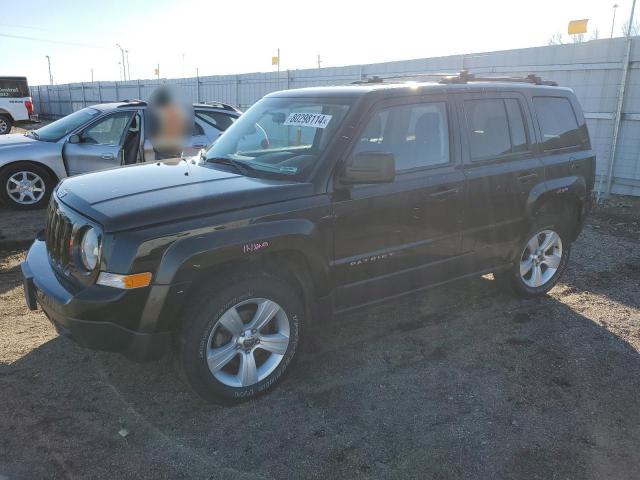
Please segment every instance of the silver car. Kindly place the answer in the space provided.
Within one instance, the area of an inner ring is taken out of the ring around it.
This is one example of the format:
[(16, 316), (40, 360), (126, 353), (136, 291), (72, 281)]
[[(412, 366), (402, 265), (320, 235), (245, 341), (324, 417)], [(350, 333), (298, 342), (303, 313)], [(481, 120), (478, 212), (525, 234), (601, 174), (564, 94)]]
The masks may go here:
[[(125, 101), (116, 103), (94, 105), (75, 112), (40, 128), (24, 134), (13, 134), (0, 136), (0, 199), (7, 206), (18, 209), (32, 209), (46, 206), (51, 192), (59, 180), (68, 176), (125, 165), (156, 160), (156, 154), (144, 126), (149, 123), (147, 116), (147, 103), (140, 101)], [(240, 116), (241, 112), (233, 107), (222, 103), (194, 104), (194, 130), (184, 154), (190, 155), (210, 144)]]

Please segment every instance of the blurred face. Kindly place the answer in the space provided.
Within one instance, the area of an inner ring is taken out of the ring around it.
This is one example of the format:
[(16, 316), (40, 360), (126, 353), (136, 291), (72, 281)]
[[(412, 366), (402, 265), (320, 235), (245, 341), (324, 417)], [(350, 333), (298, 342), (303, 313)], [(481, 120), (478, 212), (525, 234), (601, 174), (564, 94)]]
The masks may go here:
[(150, 138), (156, 152), (165, 155), (179, 156), (186, 146), (193, 129), (193, 111), (191, 103), (175, 89), (163, 86), (155, 90), (151, 96), (149, 103)]

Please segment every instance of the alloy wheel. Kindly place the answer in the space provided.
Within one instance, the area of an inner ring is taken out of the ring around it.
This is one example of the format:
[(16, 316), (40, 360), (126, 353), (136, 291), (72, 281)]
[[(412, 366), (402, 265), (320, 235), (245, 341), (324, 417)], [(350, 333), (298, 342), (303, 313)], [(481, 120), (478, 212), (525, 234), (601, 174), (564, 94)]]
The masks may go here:
[(562, 259), (563, 251), (562, 241), (558, 233), (550, 229), (546, 229), (535, 234), (527, 243), (522, 253), (520, 260), (520, 274), (521, 278), (526, 285), (532, 288), (537, 288), (543, 286), (553, 278), (559, 267)]
[(216, 323), (208, 338), (206, 359), (209, 370), (217, 380), (229, 387), (246, 387), (256, 384), (270, 375), (278, 366), (283, 359), (289, 345), (290, 327), (288, 316), (282, 307), (272, 300), (261, 298), (253, 298), (239, 303), (225, 311)]
[(34, 204), (41, 200), (45, 194), (45, 181), (38, 175), (31, 171), (19, 171), (10, 176), (6, 184), (6, 190), (10, 198), (16, 203), (22, 205), (29, 205)]
[(8, 129), (9, 127), (7, 121), (0, 117), (0, 135), (3, 134), (8, 133)]

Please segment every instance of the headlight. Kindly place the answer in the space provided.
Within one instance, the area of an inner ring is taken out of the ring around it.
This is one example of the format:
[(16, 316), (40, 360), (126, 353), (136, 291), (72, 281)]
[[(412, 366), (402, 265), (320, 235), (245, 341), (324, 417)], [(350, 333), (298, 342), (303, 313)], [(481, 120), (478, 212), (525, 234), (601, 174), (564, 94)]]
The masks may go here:
[(98, 235), (94, 228), (88, 228), (83, 235), (80, 245), (80, 257), (84, 268), (89, 271), (93, 271), (97, 265), (100, 253), (100, 243)]

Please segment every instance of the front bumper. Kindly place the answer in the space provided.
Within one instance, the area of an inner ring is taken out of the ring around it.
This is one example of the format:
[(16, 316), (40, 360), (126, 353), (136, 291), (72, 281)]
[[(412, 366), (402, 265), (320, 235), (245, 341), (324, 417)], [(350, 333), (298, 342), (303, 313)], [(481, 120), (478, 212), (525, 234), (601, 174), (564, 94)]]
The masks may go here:
[(142, 332), (123, 326), (136, 322), (137, 318), (126, 318), (131, 315), (139, 317), (147, 297), (146, 292), (136, 291), (125, 291), (114, 288), (96, 285), (88, 288), (77, 289), (61, 280), (50, 265), (44, 241), (37, 239), (30, 248), (25, 261), (21, 265), (25, 298), (28, 307), (33, 310), (39, 305), (60, 334), (71, 338), (79, 344), (88, 348), (121, 352), (133, 360), (140, 361), (156, 359), (171, 348), (171, 336), (169, 331), (155, 332)]

